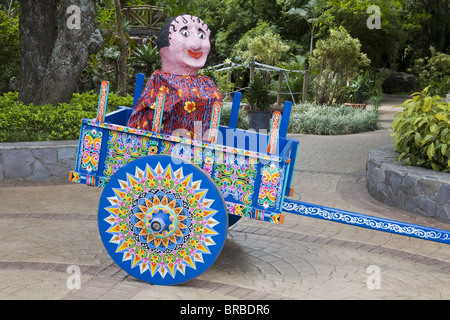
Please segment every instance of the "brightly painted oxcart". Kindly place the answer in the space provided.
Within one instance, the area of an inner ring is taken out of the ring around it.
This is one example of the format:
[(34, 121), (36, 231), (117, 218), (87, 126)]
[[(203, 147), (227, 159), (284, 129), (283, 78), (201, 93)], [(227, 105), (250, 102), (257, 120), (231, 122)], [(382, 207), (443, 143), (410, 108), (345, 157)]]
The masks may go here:
[[(292, 103), (286, 101), (282, 113), (274, 113), (268, 134), (236, 129), (241, 95), (237, 92), (234, 96), (229, 126), (219, 126), (220, 108), (215, 113), (211, 125), (211, 135), (204, 141), (193, 140), (187, 137), (158, 134), (158, 120), (162, 115), (155, 116), (155, 130), (151, 132), (125, 126), (133, 109), (123, 107), (105, 116), (108, 91), (107, 83), (102, 83), (97, 119), (82, 119), (76, 168), (70, 174), (70, 181), (103, 188), (98, 210), (98, 223), (101, 239), (110, 256), (125, 271), (136, 278), (153, 284), (168, 285), (182, 283), (198, 276), (212, 265), (220, 253), (226, 239), (228, 227), (235, 223), (242, 217), (278, 224), (283, 223), (286, 212), (308, 216), (450, 244), (450, 232), (378, 218), (288, 199), (293, 193), (291, 186), (299, 142), (286, 136)], [(144, 75), (139, 74), (136, 83), (134, 104), (142, 93)], [(160, 107), (154, 112), (163, 112)]]

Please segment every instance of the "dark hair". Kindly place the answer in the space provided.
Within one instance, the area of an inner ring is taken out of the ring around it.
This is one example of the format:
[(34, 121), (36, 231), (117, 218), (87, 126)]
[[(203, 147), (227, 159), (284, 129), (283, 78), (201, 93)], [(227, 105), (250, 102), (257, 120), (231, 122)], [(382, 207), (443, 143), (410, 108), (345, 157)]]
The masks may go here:
[(177, 17), (174, 17), (167, 21), (161, 28), (157, 35), (157, 46), (158, 50), (159, 50), (164, 47), (166, 47), (170, 45), (169, 39), (170, 31), (170, 27), (172, 23)]
[[(164, 47), (168, 47), (170, 44), (170, 40), (171, 26), (174, 32), (178, 31), (177, 30), (177, 27), (180, 23), (177, 19), (187, 14), (183, 14), (178, 16), (177, 16), (168, 20), (161, 28), (157, 35), (157, 46), (158, 50), (159, 50)], [(200, 18), (190, 15), (191, 22), (196, 20), (193, 18), (196, 18), (198, 22), (203, 22), (201, 23), (205, 24)], [(181, 20), (186, 24), (188, 21), (185, 17)], [(209, 30), (209, 28), (206, 29)]]

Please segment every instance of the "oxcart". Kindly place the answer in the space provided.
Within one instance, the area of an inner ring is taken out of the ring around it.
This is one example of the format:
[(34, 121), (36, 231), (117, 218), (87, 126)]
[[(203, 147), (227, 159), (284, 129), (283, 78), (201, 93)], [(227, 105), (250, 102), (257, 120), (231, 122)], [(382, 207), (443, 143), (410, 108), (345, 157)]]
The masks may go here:
[[(158, 123), (163, 109), (156, 107), (154, 131), (139, 130), (126, 125), (132, 109), (124, 107), (105, 116), (107, 103), (108, 85), (106, 82), (102, 84), (97, 119), (82, 119), (76, 168), (70, 174), (70, 181), (103, 188), (98, 210), (98, 223), (101, 239), (111, 258), (125, 271), (136, 278), (153, 284), (170, 285), (182, 283), (198, 276), (212, 265), (220, 253), (226, 239), (228, 228), (243, 217), (282, 225), (286, 212), (318, 218), (450, 244), (450, 232), (311, 204), (290, 199), (293, 194), (292, 183), (299, 141), (287, 138), (287, 130), (292, 103), (286, 101), (282, 113), (274, 113), (268, 135), (236, 128), (241, 96), (235, 92), (229, 126), (219, 126), (220, 108), (215, 111), (211, 125), (211, 132), (206, 141), (158, 133)], [(142, 92), (144, 75), (139, 74), (136, 83), (134, 105)]]

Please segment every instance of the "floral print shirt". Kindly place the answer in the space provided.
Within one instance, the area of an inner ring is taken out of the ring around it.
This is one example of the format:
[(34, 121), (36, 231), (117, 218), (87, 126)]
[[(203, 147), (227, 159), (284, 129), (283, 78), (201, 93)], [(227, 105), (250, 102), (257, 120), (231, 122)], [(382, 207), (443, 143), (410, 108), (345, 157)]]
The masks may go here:
[[(188, 134), (192, 138), (200, 140), (206, 140), (210, 124), (213, 111), (213, 104), (216, 102), (222, 102), (222, 96), (216, 85), (209, 77), (201, 75), (193, 76), (177, 75), (157, 70), (152, 75), (147, 83), (144, 91), (136, 104), (128, 121), (128, 126), (140, 129), (151, 131), (152, 127), (157, 95), (159, 91), (165, 91), (165, 98), (164, 109), (161, 128), (160, 132), (171, 135), (180, 135), (173, 132), (178, 129), (187, 129), (181, 135), (185, 138)], [(202, 137), (199, 136), (201, 130)]]

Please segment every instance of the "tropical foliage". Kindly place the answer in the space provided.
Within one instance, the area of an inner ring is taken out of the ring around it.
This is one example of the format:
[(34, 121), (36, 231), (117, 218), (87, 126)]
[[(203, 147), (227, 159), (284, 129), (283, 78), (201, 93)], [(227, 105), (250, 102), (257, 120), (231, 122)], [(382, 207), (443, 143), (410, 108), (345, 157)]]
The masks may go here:
[[(295, 71), (286, 73), (282, 84), (283, 98), (313, 102), (301, 105), (293, 117), (293, 131), (312, 132), (300, 126), (300, 122), (309, 123), (318, 128), (319, 124), (314, 124), (312, 113), (322, 114), (322, 107), (306, 112), (312, 105), (326, 103), (342, 113), (341, 102), (368, 102), (377, 107), (382, 96), (381, 87), (383, 75), (393, 71), (405, 71), (416, 74), (418, 81), (417, 91), (429, 86), (428, 94), (439, 94), (443, 96), (450, 91), (450, 13), (450, 2), (443, 0), (374, 0), (370, 2), (363, 0), (121, 0), (121, 5), (154, 5), (162, 7), (167, 17), (189, 12), (203, 18), (212, 32), (211, 50), (207, 63), (207, 68), (228, 61), (228, 65), (253, 61)], [(103, 38), (102, 49), (92, 56), (78, 80), (77, 92), (89, 94), (97, 91), (101, 80), (111, 81), (111, 92), (118, 92), (118, 78), (120, 53), (115, 1), (111, 0), (96, 1), (97, 14), (96, 22)], [(19, 76), (20, 69), (19, 42), (19, 17), (20, 0), (9, 0), (0, 5), (0, 94), (18, 89), (14, 85)], [(127, 90), (131, 95), (137, 72), (144, 72), (147, 76), (160, 65), (159, 56), (155, 47), (155, 32), (142, 43), (129, 36), (130, 23), (123, 18), (123, 28), (128, 44), (126, 73), (128, 83)], [(242, 91), (246, 100), (252, 100), (250, 87), (254, 85), (245, 63), (243, 67), (222, 71), (204, 68), (203, 73), (212, 76), (226, 96), (234, 90)], [(24, 118), (24, 114), (38, 114), (46, 121), (57, 119), (50, 106), (39, 107), (31, 105), (20, 105), (17, 101), (10, 104), (14, 111), (4, 108), (4, 101), (11, 101), (10, 93), (3, 98), (2, 121), (4, 126), (6, 113), (11, 125), (21, 126), (25, 123), (32, 128), (34, 124)], [(264, 90), (272, 93), (278, 90), (278, 73), (262, 71)], [(379, 28), (368, 28), (368, 19), (374, 17), (368, 6), (376, 6)], [(325, 129), (314, 132), (342, 132), (329, 127), (324, 119), (320, 119)], [(430, 124), (421, 123), (421, 128), (432, 127), (436, 118), (426, 117)], [(58, 110), (69, 109), (72, 103), (54, 107)], [(434, 141), (433, 146), (442, 153), (442, 146)], [(353, 128), (362, 126), (342, 125), (353, 133)], [(72, 112), (78, 112), (80, 103), (75, 103)], [(274, 102), (273, 93), (267, 99)], [(56, 135), (52, 138), (63, 138), (65, 135)], [(46, 117), (42, 110), (53, 115)], [(59, 3), (58, 12), (64, 12)], [(433, 147), (424, 143), (430, 150), (430, 155)], [(73, 126), (64, 122), (66, 128)], [(55, 129), (57, 124), (48, 127)], [(443, 102), (434, 102), (437, 106)]]
[(311, 67), (319, 73), (314, 80), (314, 89), (317, 103), (322, 104), (343, 103), (347, 97), (343, 89), (351, 77), (356, 77), (359, 73), (360, 68), (368, 66), (370, 61), (365, 54), (360, 51), (361, 45), (358, 39), (355, 39), (350, 36), (344, 27), (340, 27), (337, 29), (331, 29), (329, 37), (325, 39), (317, 41), (311, 60)]
[(431, 48), (431, 57), (421, 58), (414, 60), (414, 66), (408, 70), (417, 75), (421, 87), (430, 86), (429, 90), (430, 94), (436, 94), (445, 96), (448, 93), (450, 93), (450, 55), (444, 53), (438, 52), (433, 48)]
[(412, 95), (412, 99), (409, 99), (400, 106), (405, 110), (396, 115), (393, 125), (394, 132), (393, 135), (395, 143), (394, 148), (399, 154), (398, 161), (403, 161), (405, 165), (413, 165), (420, 166), (438, 171), (450, 172), (450, 103), (446, 103), (437, 95), (432, 96), (428, 95), (428, 87), (421, 92), (417, 92)]

